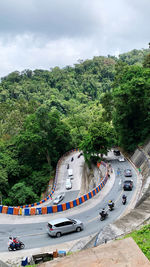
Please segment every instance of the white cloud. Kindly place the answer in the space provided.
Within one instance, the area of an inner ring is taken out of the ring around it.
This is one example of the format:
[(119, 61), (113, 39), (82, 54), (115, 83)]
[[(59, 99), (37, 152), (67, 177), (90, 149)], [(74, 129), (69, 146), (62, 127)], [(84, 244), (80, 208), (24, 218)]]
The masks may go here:
[(6, 74), (11, 72), (17, 70), (21, 71), (25, 69), (49, 69), (56, 66), (64, 67), (66, 65), (72, 65), (76, 63), (78, 59), (85, 59), (89, 58), (92, 50), (93, 55), (98, 55), (98, 50), (94, 46), (93, 41), (86, 39), (73, 39), (63, 38), (58, 40), (48, 41), (44, 43), (44, 39), (42, 42), (42, 47), (39, 39), (32, 35), (19, 35), (14, 38), (11, 43), (8, 43), (4, 46), (2, 42), (0, 42), (0, 59), (1, 57), (0, 69), (1, 77), (5, 76)]
[(10, 72), (15, 70), (34, 69), (42, 68), (43, 69), (49, 69), (57, 65), (61, 67), (67, 65), (71, 65), (76, 63), (78, 59), (85, 59), (100, 55), (117, 55), (135, 48), (138, 49), (148, 47), (150, 32), (150, 0), (112, 0), (76, 0), (72, 1), (68, 0), (15, 0), (2, 0), (0, 3), (0, 77), (6, 75)]

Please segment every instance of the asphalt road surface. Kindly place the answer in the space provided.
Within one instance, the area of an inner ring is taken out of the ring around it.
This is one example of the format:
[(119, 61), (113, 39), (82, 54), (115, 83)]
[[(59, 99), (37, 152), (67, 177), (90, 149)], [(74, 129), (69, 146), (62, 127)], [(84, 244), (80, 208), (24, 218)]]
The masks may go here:
[[(24, 224), (0, 224), (0, 252), (7, 251), (8, 236), (16, 236), (25, 243), (25, 249), (35, 248), (53, 245), (71, 241), (99, 232), (103, 229), (103, 227), (113, 222), (122, 214), (129, 203), (135, 191), (137, 180), (137, 175), (134, 169), (127, 160), (124, 162), (120, 162), (114, 157), (110, 162), (113, 168), (116, 178), (113, 186), (107, 195), (98, 203), (94, 204), (94, 198), (89, 201), (93, 201), (93, 207), (88, 209), (86, 203), (86, 207), (84, 210), (84, 203), (83, 208), (79, 208), (79, 212), (74, 216), (70, 216), (70, 218), (76, 218), (81, 220), (84, 224), (84, 230), (78, 233), (72, 233), (64, 235), (59, 238), (51, 238), (47, 233), (47, 222), (34, 223)], [(123, 191), (122, 188), (123, 181), (125, 180), (124, 174), (124, 170), (128, 168), (132, 169), (132, 178), (134, 186), (132, 191)], [(108, 205), (108, 202), (111, 198), (115, 203), (115, 209), (112, 211), (108, 211), (108, 216), (106, 220), (100, 221), (99, 213), (103, 207), (107, 209)], [(125, 193), (127, 196), (127, 204), (122, 206), (122, 195)], [(72, 190), (72, 195), (70, 195), (71, 200), (73, 196), (77, 194), (77, 192)], [(117, 171), (119, 166), (121, 172), (118, 176)], [(61, 213), (62, 217), (66, 217), (65, 212)], [(69, 197), (67, 195), (67, 200)]]
[[(79, 158), (78, 159), (79, 152), (73, 152), (63, 158), (61, 164), (59, 168), (57, 183), (56, 189), (52, 197), (52, 200), (50, 199), (42, 204), (37, 206), (40, 207), (45, 206), (49, 206), (53, 205), (53, 201), (58, 195), (62, 193), (66, 195), (61, 203), (64, 203), (73, 200), (77, 198), (80, 191), (81, 185), (82, 172), (82, 168), (84, 163), (84, 157), (82, 156)], [(72, 184), (72, 188), (69, 190), (68, 191), (65, 187), (66, 183), (66, 178), (68, 178), (68, 165), (70, 170), (71, 168), (73, 172), (73, 179), (71, 179)], [(71, 160), (73, 157), (73, 161)]]

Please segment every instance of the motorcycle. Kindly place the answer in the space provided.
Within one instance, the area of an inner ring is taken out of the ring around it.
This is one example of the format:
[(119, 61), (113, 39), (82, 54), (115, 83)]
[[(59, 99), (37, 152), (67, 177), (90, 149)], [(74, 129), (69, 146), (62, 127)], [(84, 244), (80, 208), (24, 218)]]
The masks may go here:
[(25, 248), (25, 244), (19, 240), (18, 240), (16, 244), (15, 242), (13, 247), (11, 244), (8, 246), (8, 250), (11, 251), (23, 249)]
[(126, 198), (123, 198), (122, 200), (122, 204), (125, 205), (126, 203)]
[(108, 215), (108, 213), (106, 211), (105, 213), (101, 212), (99, 213), (100, 217), (101, 222), (102, 221), (106, 219)]
[(125, 195), (123, 195), (122, 198), (122, 204), (125, 205), (127, 200), (127, 196)]

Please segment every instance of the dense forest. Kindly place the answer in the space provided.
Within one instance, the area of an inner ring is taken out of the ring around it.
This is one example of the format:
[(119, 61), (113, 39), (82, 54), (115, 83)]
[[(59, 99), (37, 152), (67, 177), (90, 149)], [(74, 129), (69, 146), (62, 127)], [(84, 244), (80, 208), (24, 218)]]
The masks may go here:
[(96, 161), (98, 154), (104, 155), (113, 146), (120, 146), (127, 152), (132, 153), (137, 145), (141, 145), (146, 139), (150, 137), (150, 49), (143, 49), (141, 50), (135, 50), (121, 55), (117, 58), (109, 55), (106, 57), (99, 56), (90, 60), (80, 61), (73, 66), (67, 66), (62, 69), (58, 67), (48, 70), (25, 70), (22, 72), (14, 71), (5, 77), (1, 78), (0, 87), (0, 194), (3, 198), (3, 204), (10, 205), (16, 205), (27, 204), (38, 201), (45, 190), (50, 179), (54, 178), (56, 165), (59, 158), (67, 151), (74, 147), (78, 147), (83, 150), (85, 158), (87, 162)]

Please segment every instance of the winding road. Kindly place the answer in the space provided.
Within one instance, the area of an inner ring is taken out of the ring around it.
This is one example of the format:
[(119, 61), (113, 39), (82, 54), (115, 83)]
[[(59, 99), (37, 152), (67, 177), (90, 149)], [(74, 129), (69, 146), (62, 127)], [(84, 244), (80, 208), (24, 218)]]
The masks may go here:
[[(109, 156), (109, 162), (111, 163), (113, 170), (111, 177), (107, 182), (105, 186), (96, 196), (79, 206), (69, 210), (60, 213), (54, 214), (31, 216), (27, 218), (22, 216), (16, 219), (11, 215), (5, 215), (1, 214), (0, 219), (0, 252), (7, 252), (7, 244), (9, 236), (17, 236), (25, 243), (26, 249), (36, 248), (54, 245), (79, 239), (101, 231), (105, 226), (113, 222), (123, 214), (128, 207), (131, 201), (136, 194), (137, 174), (135, 170), (127, 160), (124, 162), (119, 162), (117, 158), (110, 151)], [(57, 218), (58, 217), (65, 217), (76, 218), (80, 220), (84, 223), (84, 230), (78, 233), (73, 233), (66, 235), (64, 235), (59, 238), (51, 238), (47, 233), (47, 222), (51, 219)], [(125, 178), (124, 175), (124, 170), (128, 168), (132, 169), (132, 178), (134, 186), (132, 191), (126, 191), (125, 193), (127, 196), (127, 202), (126, 206), (122, 205), (122, 197), (123, 193), (122, 188), (122, 184)], [(99, 213), (102, 208), (107, 208), (108, 202), (111, 198), (115, 203), (115, 209), (112, 211), (108, 211), (109, 215), (105, 221), (100, 221)], [(64, 201), (72, 200), (72, 199), (76, 198), (80, 190), (73, 187), (71, 191), (66, 192)], [(80, 160), (75, 156), (74, 161), (74, 164), (76, 160), (76, 165), (74, 172), (77, 170), (81, 173), (81, 169), (83, 165), (83, 159)], [(64, 180), (67, 174), (62, 172), (62, 185), (60, 180), (57, 193), (63, 191)], [(117, 172), (118, 167), (120, 168), (121, 172), (118, 176)], [(70, 161), (70, 157), (69, 155), (65, 161)], [(1, 216), (4, 216), (6, 223), (5, 223)], [(79, 172), (77, 176), (79, 178)], [(79, 168), (76, 167), (79, 165)]]

